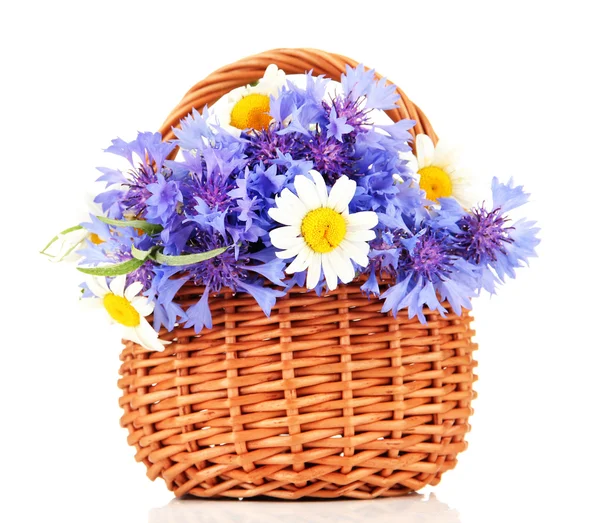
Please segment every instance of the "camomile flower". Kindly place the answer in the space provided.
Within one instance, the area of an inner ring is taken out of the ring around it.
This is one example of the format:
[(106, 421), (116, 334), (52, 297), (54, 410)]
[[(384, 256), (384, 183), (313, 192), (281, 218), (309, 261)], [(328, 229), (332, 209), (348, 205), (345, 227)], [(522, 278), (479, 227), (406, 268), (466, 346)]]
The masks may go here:
[(477, 203), (477, 194), (474, 186), (474, 181), (466, 170), (457, 168), (458, 156), (457, 150), (451, 148), (441, 139), (435, 147), (430, 137), (424, 134), (418, 134), (416, 140), (417, 178), (420, 188), (426, 192), (427, 199), (437, 203), (440, 198), (453, 197), (465, 208), (470, 208)]
[(283, 249), (275, 254), (281, 259), (294, 259), (284, 272), (291, 274), (308, 270), (306, 285), (308, 289), (314, 289), (319, 282), (323, 272), (329, 290), (337, 289), (338, 279), (347, 284), (355, 278), (355, 271), (352, 261), (363, 268), (368, 265), (369, 240), (375, 239), (375, 232), (371, 230), (378, 222), (376, 212), (366, 211), (350, 214), (348, 206), (355, 193), (357, 183), (344, 175), (338, 179), (328, 193), (323, 177), (318, 171), (310, 170), (312, 181), (304, 175), (298, 175), (293, 179), (297, 197), (287, 188), (275, 199), (276, 207), (269, 209), (268, 213), (274, 220), (284, 225), (269, 232), (271, 241), (276, 248)]
[(126, 275), (116, 276), (108, 286), (106, 278), (93, 276), (87, 279), (86, 283), (90, 291), (99, 299), (93, 300), (97, 306), (105, 309), (113, 323), (117, 323), (123, 326), (123, 338), (137, 343), (149, 350), (159, 351), (163, 349), (163, 344), (168, 343), (158, 339), (158, 334), (145, 318), (153, 312), (154, 306), (146, 297), (139, 295), (143, 287), (140, 282), (134, 282), (125, 289)]
[(268, 128), (272, 118), (270, 114), (270, 96), (277, 97), (281, 88), (285, 85), (286, 79), (285, 73), (272, 63), (266, 68), (263, 78), (259, 79), (256, 85), (249, 85), (235, 89), (220, 99), (213, 105), (212, 109), (219, 122), (220, 126), (229, 130), (236, 135), (247, 129), (253, 129), (260, 130)]

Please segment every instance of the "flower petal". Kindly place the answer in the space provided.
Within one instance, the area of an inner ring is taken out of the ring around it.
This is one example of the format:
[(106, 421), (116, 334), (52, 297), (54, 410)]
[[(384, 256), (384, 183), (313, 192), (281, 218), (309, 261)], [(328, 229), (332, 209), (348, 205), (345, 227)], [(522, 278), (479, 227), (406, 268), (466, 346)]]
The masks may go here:
[(276, 247), (280, 249), (285, 249), (293, 247), (297, 242), (297, 238), (300, 234), (300, 227), (292, 226), (284, 226), (271, 230), (269, 234), (272, 244)]
[(90, 291), (96, 296), (102, 299), (105, 295), (110, 293), (110, 291), (105, 277), (97, 277), (91, 276), (86, 279), (86, 283)]
[(303, 238), (296, 238), (297, 242), (286, 249), (282, 251), (278, 251), (275, 253), (278, 258), (283, 260), (292, 258), (298, 255), (298, 254), (306, 245), (306, 244)]
[(416, 153), (417, 159), (418, 169), (432, 165), (433, 157), (434, 159), (435, 149), (434, 144), (429, 136), (425, 134), (418, 134), (416, 137)]
[(353, 231), (363, 229), (370, 229), (376, 226), (379, 220), (376, 213), (372, 211), (363, 211), (358, 213), (349, 214), (346, 218), (348, 226), (348, 230), (352, 230)]
[(126, 280), (126, 275), (119, 275), (114, 278), (109, 285), (111, 292), (118, 296), (124, 297), (124, 291)]
[(305, 245), (290, 265), (286, 268), (285, 273), (290, 274), (305, 271), (310, 264), (315, 254), (307, 245)]
[(345, 239), (352, 242), (361, 241), (369, 241), (375, 238), (375, 232), (372, 230), (360, 230), (358, 231), (347, 231)]
[(309, 212), (321, 206), (321, 200), (315, 184), (304, 175), (297, 175), (294, 179), (294, 186), (296, 189), (298, 196)]
[(294, 213), (290, 212), (289, 206), (287, 209), (284, 207), (273, 207), (268, 210), (269, 216), (275, 221), (284, 225), (290, 226), (299, 223), (298, 217), (294, 215)]
[(459, 149), (453, 146), (444, 139), (440, 139), (435, 147), (434, 154), (431, 164), (441, 168), (446, 172), (454, 170), (460, 156), (460, 152)]
[(339, 248), (329, 252), (329, 258), (340, 280), (344, 283), (349, 283), (355, 278), (355, 271), (350, 258)]
[(322, 262), (323, 270), (329, 290), (334, 290), (337, 288), (338, 280), (338, 276), (331, 257), (332, 252), (328, 253), (322, 255)]
[[(308, 211), (306, 207), (298, 197), (285, 187), (280, 196), (276, 196), (275, 201), (277, 208), (273, 208), (269, 209), (268, 214), (274, 219), (286, 225), (291, 225), (297, 222), (300, 223)], [(285, 221), (280, 221), (277, 216), (280, 216), (280, 210), (286, 215)], [(289, 219), (293, 223), (286, 223)], [(276, 211), (273, 216), (272, 211)]]
[(141, 318), (140, 324), (136, 327), (131, 329), (125, 329), (128, 331), (133, 331), (133, 335), (130, 339), (135, 336), (138, 339), (131, 339), (149, 350), (160, 351), (164, 349), (164, 343), (158, 338), (158, 334), (144, 318)]
[(313, 253), (313, 256), (312, 256), (308, 266), (307, 283), (306, 282), (307, 289), (314, 289), (319, 282), (321, 277), (322, 253)]
[(350, 258), (355, 261), (358, 265), (362, 267), (366, 267), (368, 263), (368, 257), (367, 255), (370, 249), (368, 244), (365, 242), (352, 242), (345, 239), (340, 243), (339, 248)]
[(354, 196), (356, 188), (356, 182), (344, 175), (335, 182), (330, 192), (327, 206), (340, 213), (344, 212), (347, 209), (350, 202)]
[(149, 300), (144, 296), (136, 296), (131, 300), (131, 304), (138, 313), (143, 317), (147, 316), (153, 312), (154, 308), (154, 303)]
[(136, 296), (141, 292), (143, 288), (143, 284), (140, 282), (136, 281), (129, 285), (125, 291), (124, 296), (127, 300), (131, 302), (135, 296)]
[(324, 180), (322, 176), (318, 171), (314, 170), (310, 170), (309, 173), (312, 177), (315, 183), (315, 186), (321, 203), (321, 207), (327, 206), (328, 198), (327, 188)]

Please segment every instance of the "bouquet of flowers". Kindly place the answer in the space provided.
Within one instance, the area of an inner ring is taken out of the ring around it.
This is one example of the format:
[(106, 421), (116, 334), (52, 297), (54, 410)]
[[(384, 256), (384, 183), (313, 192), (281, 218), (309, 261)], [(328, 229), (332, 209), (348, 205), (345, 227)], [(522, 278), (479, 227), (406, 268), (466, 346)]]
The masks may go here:
[[(459, 315), (483, 289), (491, 293), (535, 253), (537, 227), (529, 220), (510, 221), (508, 213), (529, 199), (522, 186), (491, 180), (491, 202), (481, 204), (472, 179), (459, 167), (456, 153), (441, 141), (436, 145), (427, 135), (419, 134), (413, 140), (411, 119), (393, 123), (383, 112), (394, 107), (399, 96), (395, 87), (363, 67), (348, 68), (339, 83), (311, 73), (287, 76), (273, 64), (256, 83), (235, 89), (208, 108), (185, 117), (174, 131), (176, 139), (164, 141), (159, 133), (140, 133), (133, 142), (116, 139), (105, 151), (125, 157), (132, 165), (129, 171), (99, 168), (106, 189), (94, 199), (104, 211), (54, 239), (72, 239), (70, 249), (80, 256), (78, 269), (88, 277), (82, 285), (82, 296), (102, 306), (112, 320), (123, 325), (125, 337), (151, 350), (162, 350), (164, 342), (157, 336), (162, 326), (170, 331), (177, 325), (193, 328), (196, 333), (212, 327), (210, 299), (224, 289), (251, 295), (267, 316), (276, 302), (295, 286), (323, 295), (359, 278), (365, 295), (381, 302), (381, 311), (396, 315), (402, 308), (425, 323), (424, 307), (446, 314), (449, 308)], [(198, 300), (185, 308), (174, 298), (184, 285), (199, 286)], [(144, 318), (153, 313), (153, 326)]]

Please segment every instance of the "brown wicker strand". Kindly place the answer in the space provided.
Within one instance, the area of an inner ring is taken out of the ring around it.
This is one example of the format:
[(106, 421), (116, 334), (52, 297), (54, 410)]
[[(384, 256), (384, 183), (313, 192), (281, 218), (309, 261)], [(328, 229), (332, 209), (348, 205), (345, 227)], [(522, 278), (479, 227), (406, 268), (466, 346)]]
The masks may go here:
[[(223, 290), (209, 299), (214, 326), (199, 333), (179, 325), (171, 332), (161, 332), (161, 337), (172, 342), (163, 352), (150, 352), (129, 341), (121, 354), (122, 424), (129, 432), (128, 443), (137, 449), (136, 460), (144, 462), (150, 479), (161, 477), (176, 495), (235, 498), (262, 496), (292, 500), (308, 497), (330, 499), (342, 497), (364, 499), (402, 495), (439, 482), (441, 475), (455, 466), (457, 454), (465, 449), (475, 379), (471, 319), (465, 310), (462, 315), (425, 310), (427, 325), (401, 311), (395, 317), (381, 313), (381, 302), (363, 296), (358, 280), (321, 296), (296, 287), (277, 302), (268, 318), (250, 295)], [(352, 59), (312, 49), (278, 49), (250, 57), (217, 70), (192, 88), (160, 128), (165, 139), (172, 137), (172, 127), (193, 109), (209, 104), (230, 90), (261, 77), (266, 67), (273, 62), (290, 74), (310, 70), (339, 80), (347, 64), (356, 65)], [(393, 120), (409, 117), (417, 121), (416, 131), (435, 136), (425, 115), (400, 91), (402, 98), (397, 109), (387, 112)], [(199, 300), (204, 290), (187, 283), (175, 298), (184, 309)]]

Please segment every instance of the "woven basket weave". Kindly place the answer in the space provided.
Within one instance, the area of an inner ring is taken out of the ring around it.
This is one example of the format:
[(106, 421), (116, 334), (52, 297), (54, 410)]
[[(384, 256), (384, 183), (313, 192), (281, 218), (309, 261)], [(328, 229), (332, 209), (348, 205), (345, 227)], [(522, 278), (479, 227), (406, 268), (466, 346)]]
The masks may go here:
[[(364, 297), (358, 281), (319, 297), (296, 287), (277, 302), (268, 318), (249, 295), (223, 291), (209, 300), (215, 326), (196, 335), (193, 330), (180, 327), (160, 337), (173, 341), (163, 352), (150, 352), (129, 341), (121, 354), (122, 426), (129, 430), (128, 443), (137, 449), (136, 460), (144, 462), (151, 480), (161, 476), (176, 495), (243, 498), (263, 495), (286, 499), (347, 497), (363, 499), (400, 495), (438, 483), (442, 474), (455, 466), (457, 454), (465, 449), (471, 408), (475, 344), (468, 314), (440, 316), (436, 311), (425, 311), (428, 322), (425, 326), (402, 310), (396, 318), (380, 312), (381, 302)], [(217, 70), (191, 89), (160, 128), (165, 139), (173, 137), (172, 128), (193, 109), (209, 105), (234, 88), (261, 78), (267, 65), (274, 63), (288, 74), (310, 71), (338, 80), (348, 64), (355, 66), (355, 60), (311, 49), (280, 49), (253, 56)], [(424, 114), (402, 94), (397, 109), (386, 112), (395, 121), (407, 117), (416, 120), (415, 131), (437, 138)], [(176, 297), (184, 308), (198, 300), (203, 290), (188, 284)]]

